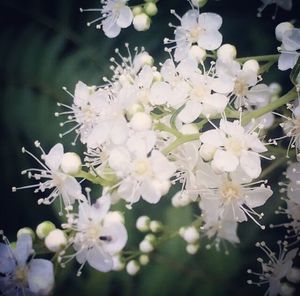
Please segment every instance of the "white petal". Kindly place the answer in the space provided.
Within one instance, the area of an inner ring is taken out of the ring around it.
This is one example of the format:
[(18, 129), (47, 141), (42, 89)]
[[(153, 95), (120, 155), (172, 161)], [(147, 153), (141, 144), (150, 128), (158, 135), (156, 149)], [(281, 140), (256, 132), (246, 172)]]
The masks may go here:
[(273, 194), (273, 191), (269, 188), (268, 188), (263, 185), (261, 186), (256, 188), (252, 190), (247, 191), (246, 194), (246, 203), (248, 207), (253, 208), (261, 206), (264, 204), (265, 204), (266, 200)]
[(64, 151), (63, 145), (60, 143), (58, 143), (50, 150), (48, 154), (44, 156), (44, 159), (46, 164), (52, 171), (56, 171), (58, 170), (61, 163), (63, 157)]
[(74, 104), (78, 106), (82, 106), (86, 105), (88, 100), (89, 94), (89, 90), (87, 85), (80, 81), (78, 81), (75, 87), (74, 98)]
[(218, 130), (211, 130), (204, 132), (201, 136), (200, 134), (200, 139), (202, 143), (211, 145), (215, 147), (218, 147), (224, 145), (224, 141), (222, 133)]
[(237, 157), (231, 153), (227, 151), (219, 150), (217, 150), (214, 156), (213, 162), (212, 162), (214, 167), (221, 171), (226, 172), (233, 172), (237, 167), (239, 163), (239, 161)]
[(113, 263), (112, 258), (109, 254), (105, 253), (101, 247), (97, 246), (95, 246), (87, 252), (87, 260), (90, 265), (91, 266), (97, 270), (103, 272), (107, 272), (111, 270), (113, 266)]
[(226, 133), (226, 134), (239, 138), (239, 137), (242, 138), (244, 134), (244, 129), (237, 120), (232, 122), (222, 119), (220, 121), (220, 129)]
[(197, 119), (201, 113), (202, 109), (202, 106), (200, 102), (190, 101), (186, 103), (186, 104), (183, 108), (179, 113), (178, 115), (178, 119), (185, 123), (190, 123)]
[(29, 257), (33, 252), (32, 245), (32, 239), (30, 235), (24, 234), (19, 237), (17, 241), (15, 251), (14, 249), (14, 254), (18, 264), (18, 266), (22, 266), (26, 265), (26, 262)]
[(0, 244), (0, 273), (2, 273), (4, 274), (12, 272), (15, 268), (15, 261), (12, 254), (10, 249), (8, 245), (1, 243)]
[(281, 53), (279, 57), (278, 64), (278, 68), (283, 71), (287, 70), (288, 69), (292, 69), (295, 65), (298, 59), (299, 55), (297, 52), (293, 52), (291, 53)]
[(150, 92), (150, 103), (153, 105), (160, 105), (164, 104), (167, 100), (169, 92), (170, 93), (171, 93), (171, 89), (170, 85), (164, 82), (155, 82), (152, 86)]
[(127, 6), (125, 6), (120, 9), (119, 16), (117, 20), (117, 25), (122, 28), (127, 28), (131, 24), (133, 19), (133, 15), (131, 9)]
[(110, 38), (114, 38), (120, 34), (121, 28), (115, 23), (113, 19), (109, 18), (107, 18), (102, 22), (103, 28), (103, 30), (106, 36)]
[(156, 178), (160, 180), (166, 180), (168, 179), (175, 173), (176, 169), (175, 165), (166, 158), (162, 153), (157, 150), (153, 150), (150, 157), (153, 173), (155, 174), (155, 178)]
[(114, 145), (119, 145), (124, 144), (128, 137), (129, 129), (125, 120), (126, 119), (120, 118), (122, 119), (111, 121), (109, 123), (110, 127), (109, 136)]
[(48, 295), (51, 291), (54, 285), (54, 271), (52, 262), (48, 260), (42, 259), (34, 259), (30, 261), (27, 277), (28, 275), (28, 283), (30, 291), (36, 294), (41, 295)]
[(222, 23), (222, 18), (220, 15), (213, 13), (201, 13), (199, 16), (198, 20), (198, 24), (202, 27), (200, 28), (204, 28), (207, 30), (217, 30), (221, 27)]
[(260, 158), (258, 154), (254, 152), (247, 151), (243, 151), (240, 158), (240, 164), (242, 169), (252, 178), (256, 178), (260, 175), (261, 171), (261, 167)]
[(126, 243), (128, 238), (126, 229), (122, 223), (116, 223), (118, 222), (110, 223), (112, 222), (104, 220), (104, 222), (103, 227), (101, 232), (101, 236), (106, 236), (110, 238), (112, 238), (111, 239), (107, 241), (103, 241), (103, 247), (106, 252), (112, 255), (117, 253), (121, 251), (124, 247)]
[(183, 16), (181, 20), (181, 26), (186, 30), (190, 30), (197, 26), (197, 19), (199, 14), (198, 13), (195, 9), (190, 9), (192, 10), (187, 11)]
[(300, 49), (300, 29), (294, 28), (293, 29), (286, 31), (283, 36), (282, 41), (283, 45), (285, 50), (291, 51), (295, 51), (299, 49)]
[(161, 193), (159, 189), (160, 188), (158, 188), (152, 184), (151, 180), (145, 180), (141, 185), (142, 198), (146, 201), (152, 204), (154, 204), (158, 203), (161, 197)]
[(205, 32), (201, 34), (200, 35), (197, 42), (199, 46), (207, 50), (214, 50), (218, 48), (219, 48), (222, 43), (222, 37), (221, 33), (217, 31), (212, 31), (214, 32)]

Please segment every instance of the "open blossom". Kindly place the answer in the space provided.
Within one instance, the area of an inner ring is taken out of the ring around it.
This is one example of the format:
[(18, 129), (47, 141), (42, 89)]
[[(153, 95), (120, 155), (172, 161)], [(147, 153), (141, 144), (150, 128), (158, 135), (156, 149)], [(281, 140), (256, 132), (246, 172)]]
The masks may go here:
[(54, 285), (54, 271), (52, 262), (44, 259), (31, 259), (34, 252), (32, 248), (32, 239), (30, 235), (22, 234), (18, 239), (15, 248), (12, 248), (5, 237), (6, 244), (0, 243), (0, 291), (1, 295), (49, 295)]
[(247, 221), (249, 218), (259, 225), (260, 225), (255, 218), (261, 219), (263, 215), (255, 212), (254, 208), (262, 206), (273, 193), (271, 189), (263, 184), (256, 186), (252, 185), (251, 180), (247, 175), (240, 171), (229, 174), (216, 175), (208, 164), (203, 164), (202, 168), (197, 174), (199, 187), (198, 192), (201, 198), (199, 205), (202, 210), (207, 217), (208, 221), (212, 220), (215, 221), (219, 219), (223, 221), (233, 221), (240, 222)]
[(121, 251), (124, 247), (127, 241), (127, 231), (118, 215), (114, 215), (114, 212), (109, 212), (110, 204), (110, 197), (105, 195), (101, 197), (93, 204), (87, 201), (80, 203), (78, 214), (69, 215), (69, 221), (64, 227), (75, 231), (74, 237), (71, 239), (72, 245), (76, 252), (75, 254), (65, 256), (63, 251), (61, 259), (63, 264), (76, 257), (76, 259), (81, 265), (78, 275), (87, 261), (90, 266), (100, 271), (105, 272), (112, 270), (113, 266), (113, 256)]
[(282, 43), (279, 49), (280, 54), (278, 62), (278, 68), (283, 71), (288, 69), (292, 69), (295, 65), (297, 61), (300, 56), (299, 49), (300, 51), (300, 29), (298, 28), (294, 28), (292, 24), (289, 25), (291, 26), (285, 25), (281, 25), (287, 23), (281, 23), (276, 27), (276, 31), (280, 31), (281, 34), (277, 34), (277, 37)]
[(211, 150), (214, 151), (212, 161), (212, 165), (215, 170), (221, 172), (233, 172), (240, 166), (247, 175), (252, 178), (256, 178), (261, 174), (260, 153), (267, 151), (266, 147), (264, 145), (259, 139), (257, 133), (253, 131), (248, 132), (241, 125), (239, 121), (230, 122), (221, 118), (219, 128), (204, 132), (200, 137), (201, 142)]
[(269, 286), (265, 294), (267, 296), (286, 295), (282, 293), (283, 287), (283, 282), (288, 276), (291, 270), (293, 265), (293, 261), (298, 253), (299, 249), (295, 248), (289, 251), (286, 250), (285, 244), (279, 241), (278, 244), (279, 248), (279, 252), (278, 256), (267, 246), (265, 242), (257, 243), (256, 246), (260, 248), (268, 257), (268, 261), (265, 262), (262, 258), (258, 258), (258, 260), (261, 265), (261, 273), (251, 271), (253, 270), (248, 270), (248, 273), (255, 275), (259, 277), (259, 281), (255, 282), (251, 280), (247, 280), (249, 284), (255, 284), (257, 285), (268, 284)]
[(121, 198), (125, 199), (130, 204), (138, 201), (141, 197), (149, 203), (156, 203), (160, 200), (161, 196), (168, 192), (170, 185), (170, 179), (175, 172), (176, 169), (174, 164), (167, 159), (159, 150), (154, 149), (156, 138), (154, 132), (150, 131), (136, 133), (128, 139), (126, 146), (113, 149), (110, 154), (109, 165), (115, 172), (117, 176), (121, 179), (118, 185), (117, 191)]
[(88, 27), (89, 26), (94, 23), (101, 22), (96, 26), (98, 29), (102, 28), (106, 36), (110, 38), (114, 38), (120, 34), (121, 28), (126, 28), (131, 25), (133, 19), (133, 15), (131, 9), (126, 5), (128, 0), (104, 0), (100, 2), (103, 4), (102, 8), (96, 9), (81, 9), (81, 11), (89, 11), (100, 12), (101, 16), (92, 21), (87, 23)]
[(110, 93), (108, 89), (103, 88), (95, 89), (95, 87), (89, 87), (80, 81), (76, 84), (74, 97), (71, 93), (74, 101), (71, 107), (63, 104), (58, 104), (65, 107), (68, 111), (60, 113), (56, 113), (56, 116), (64, 115), (68, 114), (68, 120), (60, 125), (64, 125), (70, 123), (76, 123), (73, 127), (63, 134), (59, 136), (63, 136), (75, 130), (80, 139), (83, 144), (87, 144), (91, 148), (96, 148), (106, 141), (111, 141), (116, 144), (119, 144), (126, 139), (128, 131), (126, 121), (123, 115), (123, 108), (119, 101)]
[(201, 48), (208, 50), (215, 50), (221, 45), (222, 41), (222, 36), (219, 30), (222, 24), (222, 18), (218, 14), (212, 13), (201, 13), (201, 15), (197, 9), (192, 9), (187, 12), (181, 17), (176, 14), (175, 11), (170, 11), (180, 20), (181, 24), (175, 28), (175, 39), (173, 40), (166, 39), (164, 43), (176, 43), (175, 47), (175, 60), (179, 61), (187, 57), (191, 48), (193, 44), (197, 44)]
[(38, 184), (21, 187), (20, 188), (12, 187), (13, 191), (16, 191), (17, 189), (30, 188), (35, 188), (34, 192), (44, 192), (47, 190), (51, 190), (50, 194), (47, 197), (39, 199), (38, 203), (48, 204), (52, 203), (57, 197), (61, 197), (66, 209), (71, 208), (75, 201), (82, 199), (81, 187), (77, 180), (72, 176), (66, 174), (62, 171), (60, 167), (64, 156), (64, 152), (63, 145), (59, 143), (52, 147), (47, 155), (41, 147), (40, 144), (37, 140), (35, 143), (36, 147), (40, 148), (42, 152), (41, 158), (45, 163), (41, 161), (32, 154), (23, 148), (23, 152), (28, 154), (31, 156), (40, 164), (41, 168), (32, 168), (24, 170), (21, 174), (27, 174), (29, 179), (35, 179), (38, 183)]

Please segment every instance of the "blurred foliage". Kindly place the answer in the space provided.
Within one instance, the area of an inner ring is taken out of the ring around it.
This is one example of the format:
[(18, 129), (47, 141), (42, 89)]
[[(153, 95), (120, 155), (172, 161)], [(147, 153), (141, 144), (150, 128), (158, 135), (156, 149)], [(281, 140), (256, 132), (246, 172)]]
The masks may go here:
[[(142, 33), (137, 32), (130, 28), (123, 31), (117, 39), (111, 40), (104, 37), (103, 33), (94, 28), (85, 26), (86, 21), (93, 19), (93, 14), (79, 14), (79, 7), (96, 7), (100, 1), (66, 0), (38, 1), (0, 0), (1, 16), (0, 46), (1, 134), (0, 156), (2, 166), (0, 188), (1, 197), (0, 214), (0, 229), (4, 229), (10, 239), (14, 241), (16, 231), (23, 226), (34, 227), (44, 219), (52, 219), (58, 223), (56, 214), (48, 207), (36, 205), (36, 201), (38, 197), (29, 190), (24, 190), (11, 194), (11, 185), (21, 186), (31, 183), (19, 173), (22, 169), (35, 166), (34, 161), (20, 152), (23, 145), (34, 153), (39, 153), (33, 144), (34, 140), (39, 139), (46, 151), (57, 142), (62, 141), (66, 150), (82, 150), (82, 146), (74, 148), (70, 143), (74, 135), (67, 136), (61, 140), (57, 137), (61, 130), (58, 119), (53, 116), (54, 112), (58, 111), (57, 102), (71, 103), (71, 98), (61, 89), (64, 85), (72, 92), (77, 81), (81, 80), (88, 84), (101, 84), (102, 75), (110, 75), (109, 60), (115, 47), (120, 47), (125, 54), (124, 42), (129, 42), (133, 46), (144, 46), (156, 59), (157, 65), (166, 55), (163, 51), (162, 39), (166, 36), (172, 36), (172, 29), (167, 26), (168, 22), (178, 23), (168, 12), (173, 7), (181, 16), (190, 6), (185, 0), (158, 1), (159, 11), (149, 31)], [(131, 277), (124, 272), (103, 274), (86, 267), (81, 278), (75, 277), (78, 266), (74, 261), (58, 274), (55, 295), (208, 295), (262, 295), (263, 291), (246, 285), (247, 268), (255, 265), (256, 251), (253, 243), (263, 237), (266, 241), (281, 233), (267, 231), (263, 233), (254, 225), (241, 225), (239, 230), (242, 243), (238, 248), (229, 247), (230, 255), (212, 250), (208, 251), (202, 245), (199, 254), (192, 256), (186, 254), (184, 242), (178, 238), (165, 243), (151, 259), (150, 263), (136, 277)], [(255, 18), (260, 1), (210, 0), (204, 10), (218, 13), (222, 15), (224, 22), (221, 30), (226, 43), (234, 43), (237, 47), (239, 56), (244, 56), (275, 53), (278, 44), (274, 36), (275, 25), (281, 21), (296, 18), (300, 8), (296, 2), (293, 12), (279, 11), (275, 22), (271, 18), (274, 7), (267, 8), (262, 18)], [(172, 230), (188, 224), (194, 215), (190, 209), (174, 209), (169, 207), (170, 200), (168, 196), (158, 205), (137, 204), (133, 210), (126, 212), (126, 221), (129, 231), (129, 246), (136, 247), (142, 236), (134, 231), (134, 224), (137, 216), (146, 214), (155, 219), (162, 219)], [(288, 78), (275, 71), (275, 74), (267, 75), (267, 82), (279, 80), (287, 90), (290, 86)], [(270, 216), (279, 202), (275, 193), (273, 200), (267, 204), (266, 217)], [(272, 173), (272, 185), (276, 186), (281, 172), (275, 169)]]

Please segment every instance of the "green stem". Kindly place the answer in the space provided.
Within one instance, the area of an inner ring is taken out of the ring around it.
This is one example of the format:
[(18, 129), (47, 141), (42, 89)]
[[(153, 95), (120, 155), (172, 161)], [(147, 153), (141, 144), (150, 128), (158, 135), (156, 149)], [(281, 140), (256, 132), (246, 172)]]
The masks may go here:
[(260, 62), (267, 61), (277, 61), (279, 57), (279, 54), (272, 54), (274, 55), (269, 55), (253, 56), (240, 58), (236, 59), (238, 62), (243, 63), (249, 60), (253, 59), (259, 62), (262, 61)]
[(172, 134), (178, 138), (182, 136), (182, 134), (178, 131), (177, 130), (167, 126), (168, 125), (166, 125), (162, 123), (157, 123), (154, 128), (156, 129), (154, 130), (164, 131)]
[(267, 113), (271, 112), (293, 100), (297, 97), (297, 93), (295, 88), (293, 88), (287, 93), (283, 96), (267, 105), (263, 107), (248, 113), (242, 118), (242, 125), (246, 125), (253, 119), (259, 118), (260, 117)]
[(79, 178), (83, 178), (95, 184), (99, 184), (100, 185), (105, 186), (109, 185), (107, 181), (104, 179), (98, 176), (95, 176), (89, 173), (84, 171), (80, 171), (75, 177)]
[(162, 150), (163, 153), (166, 154), (170, 153), (173, 150), (182, 144), (186, 143), (187, 142), (194, 141), (199, 139), (199, 134), (193, 134), (191, 135), (184, 135), (178, 138), (169, 145)]

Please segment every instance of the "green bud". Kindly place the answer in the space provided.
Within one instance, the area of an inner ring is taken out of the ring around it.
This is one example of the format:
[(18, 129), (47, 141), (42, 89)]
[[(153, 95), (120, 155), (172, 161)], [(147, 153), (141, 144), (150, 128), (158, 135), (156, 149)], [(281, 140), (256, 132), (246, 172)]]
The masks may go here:
[(144, 254), (140, 256), (139, 259), (140, 264), (145, 266), (146, 265), (149, 263), (149, 256)]
[(34, 232), (31, 228), (27, 227), (25, 227), (20, 229), (19, 229), (17, 233), (17, 237), (18, 239), (21, 235), (26, 234), (30, 235), (34, 241), (35, 237), (35, 233)]
[(49, 233), (55, 229), (56, 229), (55, 225), (50, 221), (44, 221), (37, 226), (36, 231), (37, 236), (41, 239), (44, 239)]
[(200, 8), (204, 6), (205, 6), (208, 1), (209, 0), (192, 0), (192, 3), (196, 6), (200, 7)]
[(152, 2), (148, 2), (150, 3), (146, 3), (144, 7), (144, 9), (145, 13), (149, 15), (150, 16), (155, 16), (157, 14), (158, 10), (156, 4)]
[(162, 223), (158, 221), (154, 220), (150, 222), (150, 230), (155, 233), (160, 232), (162, 229)]
[(134, 8), (133, 6), (132, 12), (134, 16), (141, 14), (143, 11), (142, 7), (140, 6), (135, 6)]

